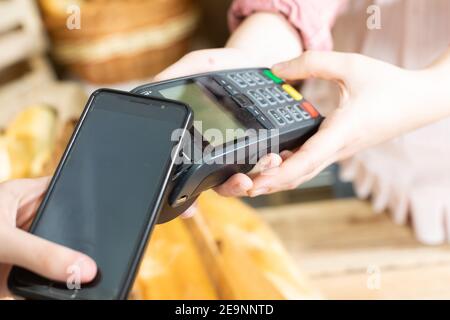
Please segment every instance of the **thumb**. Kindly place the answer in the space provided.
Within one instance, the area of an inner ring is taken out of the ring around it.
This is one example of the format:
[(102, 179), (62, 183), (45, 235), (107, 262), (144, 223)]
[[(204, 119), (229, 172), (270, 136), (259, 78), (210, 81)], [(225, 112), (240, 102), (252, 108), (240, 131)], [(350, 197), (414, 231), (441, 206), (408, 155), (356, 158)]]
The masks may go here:
[(91, 258), (86, 255), (38, 237), (19, 229), (7, 229), (0, 232), (0, 237), (1, 243), (8, 243), (8, 246), (3, 246), (0, 250), (0, 261), (25, 268), (42, 276), (49, 278), (53, 280), (65, 282), (75, 272), (80, 272), (74, 276), (79, 276), (79, 280), (84, 283), (92, 281), (97, 273), (97, 268), (96, 264)]
[(317, 174), (327, 166), (336, 160), (336, 155), (338, 148), (336, 138), (330, 129), (321, 129), (306, 142), (301, 148), (288, 158), (278, 167), (270, 169), (265, 172), (254, 179), (254, 185), (252, 189), (249, 193), (252, 196), (259, 195), (261, 190), (278, 191), (293, 188), (310, 179)]
[(342, 53), (338, 52), (310, 51), (306, 51), (300, 56), (294, 59), (274, 65), (272, 68), (273, 72), (278, 76), (287, 80), (298, 80), (310, 78), (318, 78), (326, 80), (345, 80), (348, 69), (348, 65), (350, 58), (353, 54)]
[(327, 128), (323, 128), (314, 135), (296, 152), (284, 162), (284, 166), (290, 177), (293, 177), (292, 172), (296, 172), (297, 178), (294, 183), (294, 184), (298, 185), (310, 179), (321, 171), (326, 167), (337, 160), (339, 155), (339, 147), (341, 143), (340, 133), (335, 130)]

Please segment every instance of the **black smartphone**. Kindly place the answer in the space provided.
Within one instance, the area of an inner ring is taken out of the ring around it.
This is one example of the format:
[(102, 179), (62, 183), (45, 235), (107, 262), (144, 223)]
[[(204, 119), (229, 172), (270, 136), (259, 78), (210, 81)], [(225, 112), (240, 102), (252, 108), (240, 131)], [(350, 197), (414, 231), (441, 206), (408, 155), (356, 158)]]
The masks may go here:
[(14, 267), (9, 275), (8, 284), (12, 293), (25, 298), (64, 299), (126, 299), (133, 282), (150, 233), (158, 218), (175, 162), (174, 155), (179, 154), (180, 140), (172, 142), (174, 136), (180, 138), (192, 124), (192, 112), (187, 105), (170, 100), (145, 97), (108, 89), (100, 89), (91, 96), (56, 171), (30, 230), (35, 235), (84, 253), (96, 261), (98, 268), (97, 277), (90, 283), (76, 287), (46, 279), (22, 268)]

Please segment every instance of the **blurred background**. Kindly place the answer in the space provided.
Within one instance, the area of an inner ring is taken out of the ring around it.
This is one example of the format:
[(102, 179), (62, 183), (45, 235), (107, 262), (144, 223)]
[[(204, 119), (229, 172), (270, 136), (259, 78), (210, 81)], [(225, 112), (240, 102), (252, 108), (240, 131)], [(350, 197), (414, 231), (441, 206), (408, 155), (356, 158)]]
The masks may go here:
[[(410, 229), (393, 225), (385, 215), (374, 215), (367, 202), (354, 199), (352, 187), (337, 180), (337, 167), (333, 165), (311, 181), (294, 190), (273, 195), (241, 200), (220, 197), (212, 192), (206, 192), (199, 201), (199, 212), (193, 219), (183, 220), (179, 219), (155, 228), (131, 297), (142, 299), (268, 299), (438, 297), (450, 297), (450, 292), (445, 283), (432, 277), (450, 278), (449, 270), (450, 257), (442, 247), (423, 248), (413, 238)], [(152, 77), (191, 50), (223, 46), (228, 37), (227, 12), (230, 0), (0, 0), (0, 181), (25, 177), (35, 177), (52, 174), (65, 147), (90, 92), (99, 87), (130, 89), (140, 84), (151, 81)]]

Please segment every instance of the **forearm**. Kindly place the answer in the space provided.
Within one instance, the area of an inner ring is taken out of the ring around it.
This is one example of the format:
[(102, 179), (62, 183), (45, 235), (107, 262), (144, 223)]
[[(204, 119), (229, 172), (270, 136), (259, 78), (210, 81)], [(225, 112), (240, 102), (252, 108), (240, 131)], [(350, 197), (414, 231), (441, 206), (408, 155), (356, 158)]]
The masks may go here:
[(450, 45), (444, 54), (433, 63), (428, 70), (424, 71), (428, 73), (429, 85), (430, 87), (429, 102), (436, 106), (436, 112), (440, 118), (445, 117), (450, 117)]
[(418, 127), (436, 122), (450, 116), (450, 47), (446, 52), (429, 67), (419, 71), (410, 71), (411, 75), (415, 80), (415, 84), (413, 88), (411, 88), (411, 95), (415, 102), (411, 101), (410, 102), (415, 110), (415, 116)]
[(239, 49), (243, 51), (256, 61), (256, 64), (269, 67), (278, 62), (291, 59), (301, 54), (303, 50), (301, 39), (299, 34), (295, 29), (282, 15), (274, 13), (259, 12), (253, 14), (243, 21), (233, 33), (227, 42), (226, 47)]

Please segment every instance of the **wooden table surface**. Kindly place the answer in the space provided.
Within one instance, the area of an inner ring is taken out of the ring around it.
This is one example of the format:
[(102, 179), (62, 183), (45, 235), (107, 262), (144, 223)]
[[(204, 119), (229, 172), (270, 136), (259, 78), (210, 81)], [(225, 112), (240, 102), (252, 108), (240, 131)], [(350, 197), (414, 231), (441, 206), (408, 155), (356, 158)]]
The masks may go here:
[(320, 290), (325, 298), (334, 299), (450, 299), (450, 246), (425, 246), (417, 243), (409, 227), (394, 225), (387, 214), (374, 214), (367, 202), (351, 199), (312, 202), (308, 203), (260, 209), (262, 216), (272, 227), (279, 236), (301, 270), (309, 275), (312, 284)]

